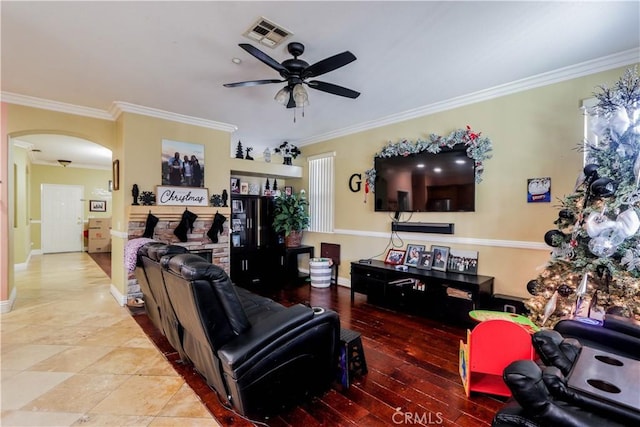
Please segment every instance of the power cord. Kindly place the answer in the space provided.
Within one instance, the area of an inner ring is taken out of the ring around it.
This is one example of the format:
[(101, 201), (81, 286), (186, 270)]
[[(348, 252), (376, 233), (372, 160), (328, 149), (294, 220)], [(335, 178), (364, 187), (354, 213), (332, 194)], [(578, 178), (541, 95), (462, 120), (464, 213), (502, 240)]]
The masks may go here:
[(247, 421), (259, 426), (269, 427), (269, 425), (260, 421), (253, 420), (239, 413), (231, 406), (222, 401), (218, 392), (213, 389), (212, 389), (215, 393), (220, 405), (237, 416)]

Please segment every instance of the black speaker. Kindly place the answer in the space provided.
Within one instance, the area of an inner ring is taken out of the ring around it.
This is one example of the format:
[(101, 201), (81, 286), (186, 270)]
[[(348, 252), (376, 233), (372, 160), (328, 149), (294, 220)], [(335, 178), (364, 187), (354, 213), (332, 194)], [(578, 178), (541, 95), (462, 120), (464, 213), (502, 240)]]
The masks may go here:
[(401, 222), (393, 221), (392, 224), (392, 231), (399, 231), (421, 233), (446, 234), (454, 234), (454, 223), (433, 223), (411, 222)]

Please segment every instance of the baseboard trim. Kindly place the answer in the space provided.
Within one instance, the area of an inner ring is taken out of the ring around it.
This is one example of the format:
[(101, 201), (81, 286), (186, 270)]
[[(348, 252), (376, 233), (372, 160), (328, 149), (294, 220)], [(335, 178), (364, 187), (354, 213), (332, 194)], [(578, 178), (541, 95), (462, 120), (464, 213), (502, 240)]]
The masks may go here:
[(120, 306), (124, 306), (127, 302), (127, 297), (120, 292), (112, 283), (110, 286), (110, 292), (114, 298), (118, 303)]
[(5, 314), (3, 313), (7, 313), (11, 311), (15, 302), (17, 293), (16, 287), (14, 286), (8, 300), (6, 300), (0, 301), (0, 313)]

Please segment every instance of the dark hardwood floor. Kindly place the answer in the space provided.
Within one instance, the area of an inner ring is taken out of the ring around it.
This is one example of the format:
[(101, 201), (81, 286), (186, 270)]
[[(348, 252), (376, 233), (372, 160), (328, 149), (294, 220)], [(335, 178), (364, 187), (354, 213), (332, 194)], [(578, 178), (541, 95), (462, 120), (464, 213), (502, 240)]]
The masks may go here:
[[(323, 289), (313, 288), (308, 284), (283, 288), (267, 287), (250, 290), (274, 299), (284, 305), (299, 303), (333, 309), (339, 313), (342, 327), (361, 332), (369, 373), (357, 379), (346, 391), (337, 383), (326, 393), (268, 420), (259, 420), (271, 426), (373, 426), (406, 425), (481, 426), (489, 425), (494, 414), (504, 403), (504, 399), (481, 394), (472, 394), (471, 398), (466, 397), (458, 373), (458, 353), (460, 340), (466, 338), (465, 328), (448, 325), (426, 318), (404, 314), (367, 304), (366, 296), (357, 294), (353, 305), (350, 300), (350, 289), (340, 286)], [(131, 309), (134, 318), (176, 369), (186, 380), (221, 424), (239, 426), (254, 425), (222, 405), (215, 394), (191, 367), (177, 363), (177, 354), (169, 345), (166, 340), (153, 326), (142, 309)], [(105, 261), (102, 257), (93, 257), (99, 265)]]

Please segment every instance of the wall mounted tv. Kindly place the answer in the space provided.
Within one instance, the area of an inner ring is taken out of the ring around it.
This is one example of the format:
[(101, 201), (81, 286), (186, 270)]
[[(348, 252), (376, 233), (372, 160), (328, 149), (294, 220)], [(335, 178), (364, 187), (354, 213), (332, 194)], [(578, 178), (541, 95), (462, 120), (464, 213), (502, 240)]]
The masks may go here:
[(466, 147), (449, 149), (445, 147), (441, 152), (434, 154), (426, 151), (406, 156), (382, 157), (375, 157), (374, 164), (376, 172), (375, 185), (375, 211), (398, 212), (470, 212), (475, 211), (475, 174), (474, 161), (466, 155)]

